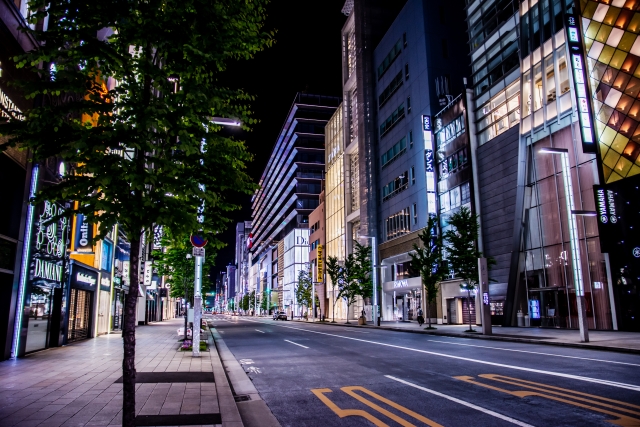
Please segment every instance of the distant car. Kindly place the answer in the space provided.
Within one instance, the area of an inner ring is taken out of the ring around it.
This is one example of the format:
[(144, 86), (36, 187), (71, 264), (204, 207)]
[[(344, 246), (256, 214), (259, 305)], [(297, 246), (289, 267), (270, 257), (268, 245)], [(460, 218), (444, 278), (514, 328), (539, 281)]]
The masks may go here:
[(287, 316), (286, 312), (282, 311), (278, 312), (274, 312), (273, 319), (274, 320), (287, 320)]
[(238, 316), (238, 312), (234, 312), (233, 311), (232, 316)]

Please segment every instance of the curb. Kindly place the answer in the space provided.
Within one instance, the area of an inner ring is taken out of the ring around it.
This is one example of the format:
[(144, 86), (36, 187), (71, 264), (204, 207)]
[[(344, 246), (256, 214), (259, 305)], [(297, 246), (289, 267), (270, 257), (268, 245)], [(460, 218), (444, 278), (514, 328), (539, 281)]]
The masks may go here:
[[(211, 351), (211, 360), (213, 367), (216, 391), (223, 427), (245, 427), (237, 407), (233, 393), (222, 364), (219, 352), (214, 352), (218, 357), (213, 356), (213, 351)], [(215, 340), (214, 331), (209, 327), (211, 334), (211, 340)]]
[[(634, 349), (587, 344), (558, 342), (553, 342), (541, 340), (513, 337), (508, 337), (491, 335), (489, 336), (478, 334), (459, 334), (443, 332), (438, 332), (389, 327), (382, 326), (378, 327), (367, 325), (364, 326), (355, 324), (332, 323), (326, 322), (312, 322), (324, 325), (370, 329), (375, 329), (393, 331), (425, 335), (475, 339), (491, 341), (498, 341), (537, 344), (552, 346), (573, 348), (586, 349), (631, 354), (640, 354), (640, 349)], [(298, 323), (311, 323), (301, 320), (292, 320)]]
[[(210, 324), (209, 325), (212, 338), (214, 340), (222, 370), (221, 374), (224, 378), (225, 382), (229, 385), (229, 391), (236, 407), (236, 411), (239, 415), (241, 422), (237, 426), (250, 427), (280, 427), (280, 424), (264, 401), (261, 398), (253, 383), (233, 354), (227, 347), (218, 331)], [(244, 400), (235, 401), (236, 397)], [(229, 424), (230, 427), (235, 427), (235, 424)], [(214, 373), (217, 379), (217, 373)], [(224, 423), (222, 427), (226, 427)]]

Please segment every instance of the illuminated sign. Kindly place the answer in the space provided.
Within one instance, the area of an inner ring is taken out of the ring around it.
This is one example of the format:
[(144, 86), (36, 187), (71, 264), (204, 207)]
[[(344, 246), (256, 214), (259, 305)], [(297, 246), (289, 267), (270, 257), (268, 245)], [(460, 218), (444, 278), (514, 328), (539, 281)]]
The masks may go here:
[(55, 264), (44, 260), (39, 259), (35, 259), (34, 277), (41, 278), (48, 280), (52, 280), (58, 282), (62, 282), (62, 265)]
[(408, 280), (404, 279), (405, 280), (397, 280), (393, 282), (393, 288), (401, 288), (408, 287), (409, 285)]
[(483, 304), (485, 305), (489, 305), (490, 301), (488, 292), (483, 292)]
[(88, 285), (93, 286), (96, 284), (96, 278), (87, 274), (81, 273), (83, 272), (79, 272), (77, 273), (76, 274), (76, 282), (88, 284)]
[(583, 45), (582, 44), (577, 18), (574, 15), (566, 14), (566, 25), (568, 45), (574, 80), (574, 87), (578, 108), (578, 116), (580, 124), (582, 140), (583, 153), (596, 153), (596, 142), (592, 118), (592, 111), (587, 84), (587, 76)]
[[(21, 111), (5, 93), (0, 89), (0, 117), (4, 117), (9, 119), (14, 117), (22, 120), (24, 117)], [(0, 76), (2, 74), (0, 68)]]
[(423, 115), (422, 117), (423, 131), (428, 132), (432, 131), (431, 126), (431, 117), (428, 115)]
[(318, 245), (317, 250), (317, 280), (319, 281), (323, 281), (324, 274), (323, 255), (323, 245)]
[(425, 160), (426, 172), (434, 172), (434, 160), (433, 151), (432, 149), (429, 149), (425, 150)]
[(93, 247), (92, 243), (93, 235), (93, 225), (87, 222), (85, 216), (81, 214), (77, 214), (75, 220), (75, 244), (74, 250), (77, 252), (82, 252), (93, 253)]

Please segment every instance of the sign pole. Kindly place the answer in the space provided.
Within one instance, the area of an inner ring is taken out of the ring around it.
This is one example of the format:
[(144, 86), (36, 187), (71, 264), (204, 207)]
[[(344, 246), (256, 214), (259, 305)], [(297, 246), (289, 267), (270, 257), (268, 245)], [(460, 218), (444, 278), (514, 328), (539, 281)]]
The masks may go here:
[(481, 313), (482, 331), (484, 335), (492, 335), (491, 312), (490, 304), (488, 271), (487, 260), (486, 258), (478, 258), (479, 285), (480, 289), (480, 294), (482, 298)]
[(202, 314), (202, 295), (201, 291), (202, 285), (202, 266), (204, 258), (204, 248), (194, 248), (194, 253), (196, 253), (195, 249), (199, 249), (202, 251), (202, 255), (195, 255), (195, 269), (194, 292), (194, 316), (192, 350), (193, 357), (200, 357), (200, 334)]

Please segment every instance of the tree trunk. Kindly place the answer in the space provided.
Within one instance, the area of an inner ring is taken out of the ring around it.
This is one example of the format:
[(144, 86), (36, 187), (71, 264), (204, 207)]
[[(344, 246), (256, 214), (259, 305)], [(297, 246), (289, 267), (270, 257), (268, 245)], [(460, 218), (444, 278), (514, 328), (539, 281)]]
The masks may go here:
[(469, 332), (473, 331), (472, 324), (471, 314), (470, 307), (470, 291), (468, 288), (468, 308), (469, 326)]
[(430, 309), (430, 305), (429, 296), (427, 296), (427, 307), (428, 325), (428, 329), (431, 329), (431, 322)]
[(123, 400), (122, 423), (123, 427), (135, 427), (135, 382), (136, 378), (135, 361), (135, 344), (136, 310), (139, 286), (139, 264), (140, 236), (138, 235), (130, 239), (130, 270), (129, 291), (125, 297), (124, 317), (123, 328), (123, 347), (124, 351), (123, 364)]

